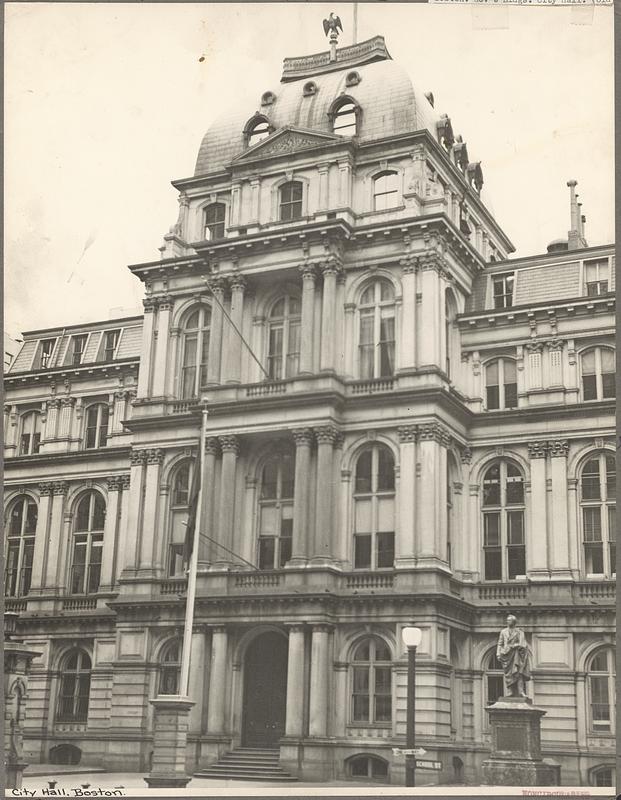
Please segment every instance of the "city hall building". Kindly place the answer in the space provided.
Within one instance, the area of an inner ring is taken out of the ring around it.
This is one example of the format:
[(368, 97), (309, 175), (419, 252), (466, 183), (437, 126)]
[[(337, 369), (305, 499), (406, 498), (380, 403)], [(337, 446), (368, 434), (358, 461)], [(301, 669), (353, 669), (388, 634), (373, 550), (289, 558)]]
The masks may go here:
[(153, 697), (177, 692), (186, 589), (183, 548), (204, 400), (208, 405), (195, 622), (192, 637), (188, 770), (241, 770), (249, 754), (305, 780), (345, 779), (403, 783), (404, 763), (392, 749), (405, 746), (407, 662), (400, 629), (415, 624), (424, 632), (417, 656), (416, 741), (443, 769), (419, 774), (418, 782), (477, 783), (490, 746), (486, 706), (504, 692), (495, 643), (510, 608), (533, 649), (533, 674), (527, 692), (546, 713), (542, 725), (543, 756), (559, 764), (565, 785), (612, 785), (614, 778), (615, 486), (613, 245), (588, 247), (574, 180), (568, 182), (568, 235), (531, 256), (511, 260), (513, 246), (485, 203), (484, 173), (455, 125), (391, 58), (382, 36), (364, 42), (284, 61), (283, 74), (248, 106), (215, 121), (202, 139), (194, 175), (174, 182), (179, 194), (179, 218), (164, 239), (159, 260), (128, 267), (144, 287), (144, 315), (29, 332), (6, 375), (4, 417), (6, 468), (6, 608), (19, 613), (18, 632), (40, 655), (33, 661), (24, 728), (26, 761), (101, 765), (111, 771), (148, 771), (153, 748)]

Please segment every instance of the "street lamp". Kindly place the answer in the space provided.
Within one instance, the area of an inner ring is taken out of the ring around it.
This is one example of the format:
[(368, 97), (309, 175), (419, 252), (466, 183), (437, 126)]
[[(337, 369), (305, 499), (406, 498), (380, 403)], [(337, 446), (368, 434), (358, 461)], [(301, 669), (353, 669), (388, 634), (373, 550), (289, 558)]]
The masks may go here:
[[(406, 749), (411, 752), (415, 747), (415, 687), (416, 665), (416, 650), (422, 639), (422, 630), (415, 627), (403, 627), (402, 632), (402, 640), (408, 651), (407, 707), (406, 714), (407, 723), (406, 732)], [(406, 787), (415, 787), (415, 757), (414, 753), (407, 753), (406, 758), (405, 783)]]

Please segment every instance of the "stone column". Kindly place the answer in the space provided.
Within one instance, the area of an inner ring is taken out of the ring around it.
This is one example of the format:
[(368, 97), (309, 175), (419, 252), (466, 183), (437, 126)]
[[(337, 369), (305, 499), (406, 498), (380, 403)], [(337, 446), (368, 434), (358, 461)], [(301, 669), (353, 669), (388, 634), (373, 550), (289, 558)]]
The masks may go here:
[(417, 554), (416, 527), (415, 521), (416, 457), (417, 427), (412, 425), (398, 427), (400, 448), (399, 511), (399, 529), (396, 535), (395, 548), (395, 566), (403, 568), (410, 568), (414, 566)]
[(299, 624), (289, 625), (287, 689), (285, 736), (303, 736), (304, 683), (304, 626)]
[(53, 482), (39, 483), (39, 501), (33, 558), (33, 565), (30, 591), (30, 595), (39, 594), (44, 584), (43, 580), (46, 560), (48, 556), (47, 546), (48, 542), (48, 534), (49, 512), (53, 487)]
[(123, 548), (124, 560), (123, 569), (134, 571), (137, 567), (139, 558), (138, 549), (139, 537), (142, 525), (144, 507), (143, 500), (144, 468), (147, 458), (147, 450), (132, 450), (130, 454), (130, 486), (126, 537), (126, 541)]
[(310, 451), (313, 439), (313, 432), (311, 428), (293, 429), (292, 434), (296, 444), (294, 498), (292, 556), (289, 566), (298, 566), (307, 562), (309, 555), (309, 495), (310, 473)]
[[(479, 531), (480, 521), (480, 484), (469, 483), (468, 508), (468, 514), (469, 528), (470, 532), (473, 536), (473, 541), (478, 541), (478, 537), (475, 532)], [(473, 573), (478, 573), (481, 577), (483, 576), (482, 559), (482, 551), (478, 545), (476, 550), (471, 547), (464, 547), (462, 551), (465, 557), (465, 563), (469, 565), (463, 569), (468, 569)], [(475, 574), (472, 579), (475, 579)]]
[(231, 184), (231, 196), (230, 219), (230, 224), (232, 227), (240, 225), (241, 215), (240, 213), (241, 209), (241, 184), (238, 180)]
[(318, 211), (326, 211), (328, 208), (328, 183), (330, 164), (325, 162), (317, 165), (319, 176), (319, 198)]
[(313, 372), (313, 345), (314, 341), (313, 332), (313, 324), (315, 300), (315, 286), (316, 274), (314, 265), (305, 262), (299, 269), (302, 274), (303, 286), (302, 292), (301, 315), (300, 369), (300, 374), (308, 374)]
[[(216, 459), (219, 452), (219, 445), (216, 437), (208, 437), (205, 443), (205, 451), (203, 481), (203, 491), (201, 519), (201, 531), (211, 538), (216, 538), (214, 528), (215, 475), (216, 465)], [(210, 562), (217, 559), (217, 554), (210, 542), (202, 537), (199, 541), (199, 562)]]
[(421, 366), (440, 366), (440, 344), (442, 336), (440, 313), (440, 277), (441, 261), (439, 256), (434, 253), (418, 259), (419, 267), (422, 271), (422, 295), (421, 314), (419, 358)]
[(50, 523), (49, 544), (47, 552), (47, 561), (46, 565), (44, 583), (42, 588), (43, 592), (51, 592), (55, 593), (58, 587), (57, 577), (60, 564), (59, 555), (62, 549), (62, 543), (65, 501), (68, 490), (68, 483), (63, 481), (53, 482), (52, 492), (53, 496)]
[(338, 432), (334, 426), (323, 426), (315, 430), (317, 441), (317, 471), (315, 517), (315, 535), (313, 553), (313, 560), (317, 563), (329, 563), (332, 559), (332, 529), (331, 531), (333, 492), (333, 448)]
[(220, 486), (220, 499), (217, 536), (213, 537), (226, 549), (216, 548), (215, 556), (216, 562), (225, 565), (230, 563), (231, 557), (227, 550), (232, 550), (235, 499), (236, 479), (236, 462), (240, 447), (238, 436), (232, 435), (218, 437), (222, 453), (222, 466)]
[(346, 159), (338, 161), (339, 175), (339, 207), (351, 208), (351, 163), (349, 159)]
[(163, 397), (165, 394), (165, 383), (168, 364), (168, 351), (169, 339), (170, 317), (173, 302), (171, 297), (166, 296), (159, 299), (158, 328), (158, 334), (156, 343), (153, 373), (153, 386), (152, 393), (154, 397)]
[(233, 324), (237, 330), (232, 328), (229, 330), (227, 362), (228, 366), (227, 383), (239, 383), (241, 371), (241, 341), (240, 334), (242, 330), (243, 314), (244, 291), (246, 284), (244, 277), (240, 275), (236, 275), (231, 278), (230, 284), (231, 288), (231, 308), (230, 317)]
[(207, 667), (206, 663), (206, 636), (205, 631), (199, 628), (192, 631), (191, 644), (189, 685), (188, 695), (196, 703), (190, 713), (189, 728), (191, 733), (198, 734), (202, 733), (202, 716), (205, 703), (204, 694), (205, 675)]
[(154, 313), (156, 308), (156, 304), (153, 298), (148, 297), (143, 300), (144, 312), (140, 360), (138, 380), (138, 397), (142, 398), (146, 398), (150, 396), (152, 361), (154, 330)]
[(211, 665), (209, 678), (208, 707), (208, 718), (207, 731), (212, 734), (224, 732), (225, 723), (227, 663), (228, 636), (225, 626), (217, 626), (212, 629)]
[(251, 211), (248, 223), (258, 223), (260, 216), (260, 190), (261, 182), (260, 178), (256, 177), (250, 180), (251, 198)]
[(71, 432), (71, 426), (73, 414), (73, 407), (75, 403), (75, 398), (67, 396), (60, 398), (60, 414), (59, 423), (58, 438), (63, 439), (69, 439)]
[(112, 476), (107, 480), (108, 490), (102, 554), (102, 560), (99, 591), (104, 592), (112, 591), (114, 584), (114, 565), (118, 527), (120, 494), (122, 490), (122, 476)]
[(148, 449), (147, 454), (147, 461), (144, 499), (143, 522), (138, 546), (139, 556), (139, 569), (152, 571), (156, 560), (155, 545), (157, 538), (157, 528), (159, 513), (158, 500), (160, 471), (164, 456), (162, 449)]
[(323, 284), (321, 330), (321, 352), (320, 367), (321, 371), (334, 371), (334, 347), (336, 303), (336, 284), (338, 269), (335, 259), (330, 259), (322, 266), (323, 278)]
[(114, 392), (113, 396), (114, 400), (110, 427), (109, 434), (119, 434), (123, 432), (123, 427), (122, 423), (126, 416), (126, 407), (129, 393), (125, 388)]
[(309, 736), (324, 737), (328, 734), (329, 664), (329, 639), (330, 625), (313, 625), (312, 631), (311, 648), (310, 699), (309, 716)]
[(221, 380), (221, 366), (222, 346), (223, 324), (224, 318), (222, 309), (224, 301), (224, 293), (225, 289), (223, 280), (218, 278), (211, 278), (209, 282), (209, 287), (214, 299), (211, 308), (211, 318), (207, 374), (208, 384), (213, 385), (218, 384)]
[(355, 349), (355, 332), (354, 328), (356, 307), (355, 303), (344, 303), (344, 313), (345, 341), (344, 345), (345, 351), (344, 372), (347, 377), (351, 378), (355, 376), (359, 378), (359, 373), (356, 372), (358, 363), (358, 354)]
[(566, 440), (556, 440), (549, 443), (548, 447), (551, 459), (552, 501), (550, 548), (550, 560), (549, 564), (552, 575), (557, 580), (572, 580), (569, 556), (568, 505), (567, 468), (567, 456), (570, 443)]
[(546, 463), (547, 443), (543, 441), (528, 442), (528, 450), (530, 462), (531, 504), (530, 525), (528, 529), (526, 553), (527, 565), (527, 573), (531, 580), (547, 580), (549, 576), (547, 560), (548, 534), (547, 530), (546, 487)]
[(413, 369), (417, 366), (416, 353), (416, 330), (417, 326), (416, 313), (416, 261), (408, 255), (401, 260), (402, 272), (402, 287), (403, 297), (400, 332), (400, 369), (405, 371)]
[(437, 423), (425, 423), (418, 427), (420, 474), (416, 496), (418, 509), (417, 518), (417, 526), (419, 555), (417, 561), (418, 566), (433, 566), (441, 563), (446, 565), (446, 549), (441, 540), (447, 531), (441, 531), (442, 517), (441, 506), (445, 477), (441, 470), (443, 461), (440, 451), (441, 446), (447, 447), (450, 440), (447, 430)]
[(578, 534), (577, 529), (580, 512), (578, 501), (578, 480), (575, 478), (567, 480), (567, 486), (568, 490), (567, 499), (569, 512), (568, 517), (568, 543), (570, 568), (575, 576), (579, 576), (580, 562), (580, 546), (578, 542)]
[(121, 510), (119, 526), (119, 535), (117, 541), (118, 545), (114, 561), (114, 584), (117, 585), (122, 572), (125, 565), (123, 561), (126, 543), (128, 540), (128, 525), (130, 494), (130, 473), (120, 475), (121, 485), (121, 491), (119, 495), (119, 501), (121, 506)]

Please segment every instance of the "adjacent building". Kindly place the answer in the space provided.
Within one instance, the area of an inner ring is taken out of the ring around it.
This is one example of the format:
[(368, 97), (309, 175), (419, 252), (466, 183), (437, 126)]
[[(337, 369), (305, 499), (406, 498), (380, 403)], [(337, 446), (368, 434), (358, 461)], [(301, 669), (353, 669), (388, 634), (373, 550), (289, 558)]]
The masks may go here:
[(160, 260), (129, 266), (144, 286), (144, 316), (27, 333), (5, 380), (6, 524), (6, 608), (20, 612), (19, 635), (41, 655), (32, 664), (24, 742), (30, 760), (100, 764), (111, 770), (148, 770), (153, 738), (151, 697), (176, 692), (185, 604), (183, 545), (204, 400), (209, 410), (191, 679), (193, 700), (187, 758), (190, 771), (205, 767), (236, 747), (279, 748), (281, 766), (306, 779), (356, 779), (403, 783), (404, 764), (391, 749), (404, 746), (407, 658), (399, 635), (404, 624), (424, 629), (418, 654), (417, 741), (443, 768), (428, 780), (476, 784), (490, 745), (485, 706), (502, 693), (502, 673), (495, 656), (496, 637), (511, 608), (534, 650), (530, 697), (547, 711), (542, 728), (544, 756), (561, 764), (564, 785), (611, 785), (614, 779), (615, 485), (614, 406), (614, 246), (588, 247), (574, 180), (569, 182), (570, 231), (541, 254), (512, 260), (513, 245), (486, 206), (481, 163), (470, 159), (465, 139), (390, 57), (381, 35), (363, 43), (284, 61), (283, 75), (248, 107), (215, 121), (202, 140), (194, 176), (173, 182), (179, 193), (179, 219), (164, 238)]

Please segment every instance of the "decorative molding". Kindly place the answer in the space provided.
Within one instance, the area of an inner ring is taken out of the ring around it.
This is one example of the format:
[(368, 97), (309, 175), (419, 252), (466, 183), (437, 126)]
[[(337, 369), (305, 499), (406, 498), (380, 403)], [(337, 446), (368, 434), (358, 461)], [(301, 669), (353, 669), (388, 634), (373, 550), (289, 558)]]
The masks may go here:
[(234, 275), (229, 277), (229, 285), (232, 291), (240, 291), (243, 293), (247, 286), (247, 280), (243, 275), (239, 274)]
[(60, 481), (56, 482), (53, 482), (53, 495), (66, 495), (68, 491), (68, 483), (65, 481)]
[(538, 441), (528, 442), (528, 453), (530, 459), (539, 458), (545, 458), (548, 448), (548, 442), (540, 440)]
[(122, 489), (126, 490), (130, 488), (130, 474), (124, 474), (120, 476)]
[(566, 340), (554, 338), (545, 342), (545, 346), (549, 351), (562, 350)]
[(107, 478), (107, 487), (109, 492), (117, 491), (121, 491), (123, 487), (122, 484), (122, 476), (111, 476)]
[(302, 276), (302, 279), (311, 281), (314, 286), (317, 276), (315, 264), (310, 262), (306, 262), (298, 266), (298, 268)]
[(234, 435), (226, 435), (218, 437), (218, 439), (223, 454), (227, 452), (231, 452), (237, 455), (240, 449), (240, 442), (238, 437)]
[(147, 455), (147, 464), (152, 465), (162, 465), (164, 458), (164, 451), (160, 449), (150, 449), (146, 451)]
[(461, 449), (460, 456), (461, 463), (470, 465), (472, 461), (473, 453), (472, 449), (467, 446)]
[(136, 466), (145, 464), (147, 459), (147, 450), (131, 450), (130, 455), (130, 466)]
[(418, 439), (418, 430), (416, 425), (405, 425), (398, 427), (398, 434), (400, 443), (415, 443)]
[(291, 433), (297, 447), (302, 446), (311, 446), (313, 441), (313, 432), (312, 428), (306, 427), (308, 428), (297, 428), (292, 430)]
[(157, 306), (156, 300), (152, 297), (145, 297), (142, 301), (143, 306), (145, 314), (154, 312)]
[(544, 346), (542, 342), (527, 342), (524, 346), (526, 350), (530, 353), (541, 353)]
[(210, 455), (217, 456), (219, 452), (219, 442), (217, 437), (208, 437), (205, 441), (205, 453)]
[(52, 494), (54, 485), (53, 482), (43, 482), (39, 484), (39, 490), (40, 496), (49, 496)]
[(318, 444), (330, 444), (334, 446), (339, 432), (334, 426), (322, 426), (314, 429), (315, 434)]
[(442, 425), (436, 422), (429, 423), (424, 423), (418, 426), (419, 441), (435, 441), (445, 447), (449, 447), (451, 442), (451, 437), (449, 431)]
[(569, 444), (568, 440), (554, 440), (549, 442), (548, 443), (548, 449), (550, 453), (551, 457), (567, 457), (569, 449)]

